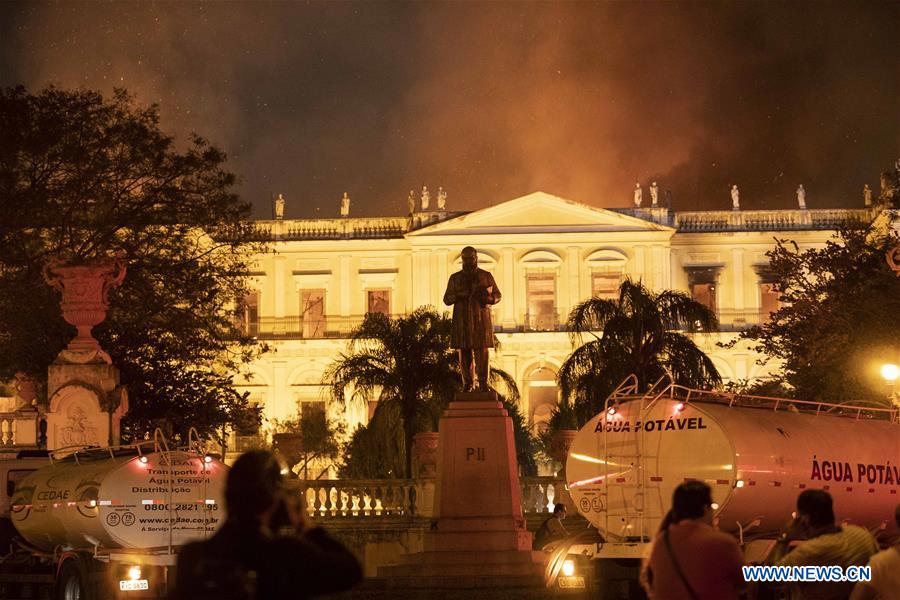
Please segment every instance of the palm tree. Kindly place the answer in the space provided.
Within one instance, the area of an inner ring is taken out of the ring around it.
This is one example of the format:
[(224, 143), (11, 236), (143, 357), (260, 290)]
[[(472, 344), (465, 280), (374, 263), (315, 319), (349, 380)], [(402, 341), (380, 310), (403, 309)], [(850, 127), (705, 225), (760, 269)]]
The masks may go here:
[[(685, 333), (710, 332), (718, 327), (715, 313), (683, 292), (670, 290), (654, 293), (640, 283), (627, 279), (620, 284), (618, 298), (611, 300), (594, 297), (577, 305), (569, 314), (567, 326), (573, 346), (578, 346), (561, 366), (558, 377), (563, 402), (572, 401), (581, 425), (601, 410), (603, 401), (623, 379), (632, 373), (636, 375), (640, 391), (646, 391), (651, 384), (668, 372), (676, 383), (692, 387), (709, 387), (721, 384), (721, 378), (711, 360)], [(582, 344), (587, 335), (592, 339)]]
[(411, 475), (412, 445), (418, 422), (427, 418), (435, 401), (451, 395), (458, 384), (452, 355), (447, 351), (450, 328), (449, 321), (432, 309), (420, 308), (407, 316), (393, 319), (378, 313), (367, 313), (362, 323), (351, 332), (348, 353), (344, 353), (325, 371), (324, 378), (329, 385), (332, 397), (343, 402), (347, 391), (351, 389), (354, 398), (366, 400), (378, 394), (379, 404), (397, 415), (403, 431), (406, 477)]
[[(374, 436), (376, 432), (398, 433), (402, 430), (406, 477), (411, 476), (413, 437), (418, 431), (436, 429), (441, 413), (456, 392), (462, 389), (456, 352), (450, 349), (451, 320), (429, 307), (421, 307), (407, 316), (392, 319), (377, 313), (367, 314), (361, 324), (351, 332), (348, 352), (343, 354), (325, 371), (324, 378), (333, 398), (342, 402), (347, 400), (347, 392), (352, 391), (351, 398), (366, 400), (377, 395), (379, 405), (372, 420), (392, 420), (394, 425), (368, 426)], [(513, 406), (518, 399), (518, 390), (513, 379), (501, 370), (491, 369), (491, 384), (501, 389), (504, 402)]]

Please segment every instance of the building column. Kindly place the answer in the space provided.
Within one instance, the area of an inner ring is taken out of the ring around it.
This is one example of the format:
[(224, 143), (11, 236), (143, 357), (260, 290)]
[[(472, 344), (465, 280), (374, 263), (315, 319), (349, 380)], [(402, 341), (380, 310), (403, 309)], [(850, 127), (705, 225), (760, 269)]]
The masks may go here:
[(732, 248), (732, 284), (734, 292), (734, 304), (733, 308), (737, 312), (743, 311), (745, 307), (744, 296), (744, 250), (741, 248)]
[(276, 254), (273, 263), (274, 288), (273, 297), (274, 301), (273, 312), (273, 317), (280, 318), (285, 316), (285, 306), (286, 288), (285, 284), (287, 276), (286, 269), (286, 259), (284, 255)]
[(340, 270), (339, 278), (340, 284), (340, 304), (340, 316), (350, 316), (351, 312), (350, 280), (351, 260), (351, 256), (342, 254), (339, 258)]
[(567, 317), (568, 313), (582, 298), (579, 293), (580, 284), (581, 248), (576, 246), (567, 247), (566, 268), (566, 276), (568, 280), (567, 288), (568, 290), (567, 298), (564, 305), (560, 307), (560, 318), (563, 322)]
[(449, 276), (448, 272), (449, 266), (449, 249), (443, 248), (434, 253), (437, 263), (433, 285), (434, 285), (434, 292), (432, 297), (428, 303), (436, 307), (439, 311), (444, 308), (443, 299), (443, 295), (446, 290), (446, 286)]
[(500, 304), (501, 310), (502, 328), (505, 330), (513, 330), (516, 325), (516, 289), (515, 272), (514, 249), (509, 247), (501, 249), (501, 257), (502, 279), (499, 285), (503, 298)]
[(293, 405), (293, 401), (287, 381), (287, 362), (282, 360), (277, 360), (272, 362), (273, 368), (272, 375), (274, 404), (274, 410), (271, 416), (278, 419), (286, 419), (293, 415), (296, 409)]
[(645, 260), (645, 250), (644, 246), (639, 245), (634, 247), (634, 276), (636, 280), (641, 281), (646, 285), (649, 283), (645, 279), (646, 267)]
[(652, 289), (657, 292), (665, 288), (664, 279), (664, 275), (665, 255), (663, 246), (659, 245), (654, 245), (651, 249), (651, 269), (652, 275), (651, 279), (652, 283)]

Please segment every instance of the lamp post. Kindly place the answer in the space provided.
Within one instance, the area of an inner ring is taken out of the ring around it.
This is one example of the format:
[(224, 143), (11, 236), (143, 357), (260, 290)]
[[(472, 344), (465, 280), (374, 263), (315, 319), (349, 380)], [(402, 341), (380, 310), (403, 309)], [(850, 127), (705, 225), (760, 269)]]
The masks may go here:
[(900, 368), (895, 364), (887, 363), (881, 366), (881, 375), (882, 377), (890, 387), (890, 394), (889, 398), (893, 406), (898, 406), (898, 398), (896, 392), (896, 387), (895, 385), (897, 380), (900, 375)]

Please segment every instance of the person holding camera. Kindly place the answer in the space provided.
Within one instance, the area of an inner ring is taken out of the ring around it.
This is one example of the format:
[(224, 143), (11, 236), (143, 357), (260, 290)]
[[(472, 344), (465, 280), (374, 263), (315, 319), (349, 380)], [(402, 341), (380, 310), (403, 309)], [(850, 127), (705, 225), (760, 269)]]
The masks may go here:
[[(839, 566), (845, 569), (853, 565), (864, 566), (879, 549), (876, 539), (863, 527), (848, 524), (836, 525), (832, 496), (822, 489), (808, 489), (799, 494), (796, 504), (796, 516), (781, 536), (773, 556), (773, 564), (783, 566)], [(853, 590), (854, 582), (835, 582), (823, 581), (797, 584), (792, 587), (792, 598), (797, 599), (835, 600), (848, 598)]]
[(258, 600), (301, 599), (349, 589), (362, 579), (361, 565), (347, 548), (331, 537), (322, 528), (309, 525), (300, 497), (288, 495), (284, 488), (280, 465), (272, 453), (260, 449), (244, 453), (234, 464), (227, 475), (225, 494), (227, 517), (222, 527), (209, 540), (187, 544), (178, 556), (174, 599), (179, 600)]

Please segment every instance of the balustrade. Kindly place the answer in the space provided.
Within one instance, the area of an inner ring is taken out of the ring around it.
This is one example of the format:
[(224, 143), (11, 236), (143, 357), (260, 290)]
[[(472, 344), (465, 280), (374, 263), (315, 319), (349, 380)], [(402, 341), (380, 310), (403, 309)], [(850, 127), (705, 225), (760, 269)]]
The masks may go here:
[[(435, 480), (415, 479), (371, 479), (367, 480), (289, 480), (289, 488), (303, 496), (309, 516), (321, 520), (397, 520), (431, 514), (431, 507), (422, 506), (421, 502), (430, 495), (423, 493), (422, 486)], [(553, 477), (524, 477), (519, 480), (524, 515), (549, 513), (564, 484), (563, 480)]]
[(14, 412), (0, 413), (0, 448), (12, 448), (35, 447), (37, 443), (37, 411), (24, 411), (22, 412)]
[(680, 232), (756, 231), (811, 230), (835, 229), (848, 222), (865, 222), (873, 216), (869, 209), (821, 209), (803, 210), (788, 210), (691, 211), (675, 213), (675, 226)]

